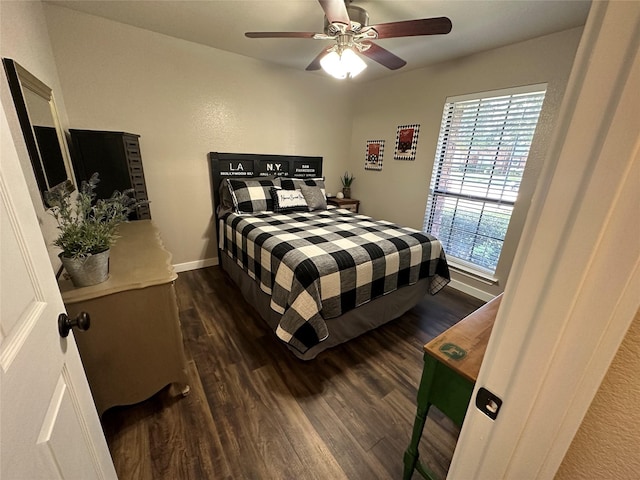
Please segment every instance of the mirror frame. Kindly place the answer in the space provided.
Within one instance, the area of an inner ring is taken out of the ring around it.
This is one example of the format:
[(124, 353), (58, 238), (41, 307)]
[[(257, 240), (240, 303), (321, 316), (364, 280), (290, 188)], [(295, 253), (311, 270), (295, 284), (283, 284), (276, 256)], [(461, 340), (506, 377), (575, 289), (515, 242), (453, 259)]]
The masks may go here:
[[(44, 196), (44, 192), (61, 188), (71, 191), (75, 189), (73, 181), (73, 172), (64, 133), (61, 127), (59, 120), (52, 89), (45, 84), (19, 64), (10, 58), (2, 58), (11, 94), (13, 98), (20, 126), (23, 134), (37, 184), (44, 207), (48, 208)], [(27, 107), (23, 89), (27, 89), (43, 99), (48, 103), (56, 132), (67, 179), (55, 185), (49, 185), (45, 169)]]

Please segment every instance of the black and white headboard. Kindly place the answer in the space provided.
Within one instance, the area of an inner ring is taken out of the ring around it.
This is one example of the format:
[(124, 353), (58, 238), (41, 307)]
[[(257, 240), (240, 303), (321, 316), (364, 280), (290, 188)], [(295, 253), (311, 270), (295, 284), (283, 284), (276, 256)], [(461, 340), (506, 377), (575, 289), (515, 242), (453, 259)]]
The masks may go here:
[(211, 152), (209, 156), (211, 164), (212, 185), (214, 190), (215, 209), (220, 204), (219, 191), (220, 183), (227, 178), (245, 178), (274, 176), (296, 178), (317, 178), (322, 177), (322, 157), (282, 155), (248, 154)]

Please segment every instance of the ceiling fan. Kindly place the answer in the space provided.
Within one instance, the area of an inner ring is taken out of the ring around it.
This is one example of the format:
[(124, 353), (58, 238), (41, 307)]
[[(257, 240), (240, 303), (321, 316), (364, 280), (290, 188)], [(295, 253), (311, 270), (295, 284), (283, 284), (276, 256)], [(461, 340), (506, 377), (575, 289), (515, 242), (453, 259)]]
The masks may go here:
[(321, 40), (335, 40), (336, 44), (322, 50), (318, 56), (306, 67), (307, 71), (323, 69), (337, 78), (354, 77), (366, 67), (364, 61), (356, 55), (355, 51), (394, 71), (406, 65), (406, 61), (376, 44), (373, 40), (413, 36), (448, 34), (453, 27), (448, 17), (438, 17), (386, 23), (375, 25), (369, 25), (369, 16), (365, 9), (351, 4), (351, 0), (318, 0), (325, 14), (325, 24), (324, 33), (304, 32), (246, 32), (245, 36), (252, 38), (307, 38)]

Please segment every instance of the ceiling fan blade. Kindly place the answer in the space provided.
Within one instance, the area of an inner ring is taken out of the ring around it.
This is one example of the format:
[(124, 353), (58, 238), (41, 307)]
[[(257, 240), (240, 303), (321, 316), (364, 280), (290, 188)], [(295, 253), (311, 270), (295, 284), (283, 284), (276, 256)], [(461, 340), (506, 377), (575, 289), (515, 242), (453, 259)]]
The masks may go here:
[(435, 17), (433, 18), (421, 19), (386, 23), (370, 26), (378, 32), (378, 39), (394, 38), (412, 36), (446, 34), (450, 32), (452, 28), (452, 24), (449, 18), (445, 17)]
[(344, 0), (318, 0), (321, 6), (324, 11), (329, 23), (341, 23), (346, 25), (350, 28), (351, 25), (350, 20)]
[(366, 45), (370, 45), (370, 48), (359, 53), (371, 59), (392, 70), (398, 69), (406, 65), (406, 61), (405, 61), (389, 51), (372, 42), (366, 42), (360, 42)]
[(315, 34), (314, 32), (245, 32), (245, 36), (249, 38), (313, 38)]
[(331, 48), (332, 47), (328, 47), (328, 48), (323, 49), (306, 68), (305, 70), (308, 71), (313, 71), (321, 69), (321, 66), (320, 61)]

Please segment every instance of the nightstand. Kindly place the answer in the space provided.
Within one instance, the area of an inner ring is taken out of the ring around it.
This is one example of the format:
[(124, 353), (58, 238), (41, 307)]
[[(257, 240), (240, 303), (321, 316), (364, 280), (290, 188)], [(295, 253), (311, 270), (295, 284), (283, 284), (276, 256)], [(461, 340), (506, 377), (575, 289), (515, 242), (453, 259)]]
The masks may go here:
[(336, 197), (331, 197), (327, 199), (327, 203), (333, 205), (337, 206), (337, 207), (349, 210), (358, 214), (360, 201), (352, 198), (346, 198), (340, 199)]

